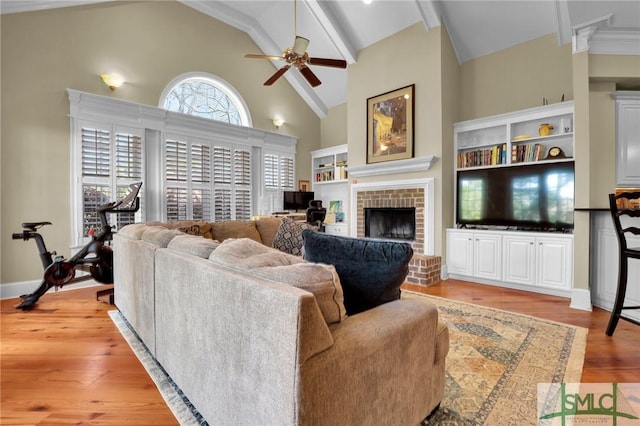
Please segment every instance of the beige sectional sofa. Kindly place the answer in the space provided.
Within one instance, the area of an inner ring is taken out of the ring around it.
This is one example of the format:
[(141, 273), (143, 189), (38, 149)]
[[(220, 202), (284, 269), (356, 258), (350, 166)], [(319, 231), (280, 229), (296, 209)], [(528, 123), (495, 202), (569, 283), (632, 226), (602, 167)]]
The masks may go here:
[(258, 230), (260, 239), (243, 236), (243, 231), (224, 234), (223, 242), (213, 240), (224, 226), (213, 226), (211, 236), (202, 231), (207, 225), (200, 223), (200, 236), (186, 234), (195, 224), (137, 224), (124, 227), (114, 238), (115, 303), (153, 355), (210, 425), (416, 425), (439, 405), (444, 393), (445, 360), (448, 350), (448, 330), (438, 319), (437, 307), (423, 300), (399, 299), (351, 316), (345, 314), (340, 280), (333, 266), (312, 263), (269, 247), (279, 223), (271, 218), (272, 223), (248, 224)]

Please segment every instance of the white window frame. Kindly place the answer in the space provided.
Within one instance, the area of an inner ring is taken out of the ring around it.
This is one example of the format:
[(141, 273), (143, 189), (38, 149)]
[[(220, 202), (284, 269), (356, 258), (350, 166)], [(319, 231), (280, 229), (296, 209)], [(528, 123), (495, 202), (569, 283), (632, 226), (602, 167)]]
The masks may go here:
[(83, 120), (107, 124), (118, 127), (139, 129), (144, 138), (143, 191), (141, 214), (141, 221), (163, 220), (165, 185), (163, 163), (163, 145), (167, 135), (176, 135), (227, 144), (244, 148), (251, 154), (251, 181), (252, 193), (251, 206), (253, 214), (257, 214), (264, 207), (263, 168), (262, 152), (274, 151), (294, 157), (297, 138), (263, 130), (233, 125), (227, 123), (180, 114), (155, 107), (71, 89), (67, 89), (70, 105), (71, 179), (71, 247), (75, 248), (83, 245), (77, 229), (81, 230), (82, 210), (82, 167), (80, 131)]
[(242, 126), (248, 127), (252, 127), (252, 119), (248, 108), (244, 100), (238, 91), (230, 84), (223, 79), (213, 74), (201, 72), (189, 72), (180, 75), (171, 80), (164, 89), (160, 97), (158, 107), (165, 108), (167, 98), (172, 91), (180, 85), (192, 81), (203, 81), (223, 92), (231, 101), (237, 109), (239, 113)]

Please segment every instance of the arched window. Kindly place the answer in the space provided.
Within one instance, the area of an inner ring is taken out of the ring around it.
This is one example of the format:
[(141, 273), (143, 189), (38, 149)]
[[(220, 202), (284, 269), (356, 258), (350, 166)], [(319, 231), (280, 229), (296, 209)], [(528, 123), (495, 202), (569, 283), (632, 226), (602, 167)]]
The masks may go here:
[(243, 126), (252, 127), (252, 122), (248, 108), (239, 93), (226, 81), (212, 74), (197, 72), (183, 74), (173, 79), (165, 88), (160, 97), (159, 107), (172, 111)]

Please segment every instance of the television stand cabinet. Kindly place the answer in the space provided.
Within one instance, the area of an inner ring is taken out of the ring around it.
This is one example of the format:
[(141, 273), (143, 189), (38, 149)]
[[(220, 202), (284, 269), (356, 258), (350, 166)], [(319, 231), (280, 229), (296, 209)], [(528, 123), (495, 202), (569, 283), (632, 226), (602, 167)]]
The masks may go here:
[(472, 229), (446, 229), (447, 256), (446, 260), (448, 276), (457, 279), (570, 298), (573, 285), (573, 234), (547, 232), (533, 232)]

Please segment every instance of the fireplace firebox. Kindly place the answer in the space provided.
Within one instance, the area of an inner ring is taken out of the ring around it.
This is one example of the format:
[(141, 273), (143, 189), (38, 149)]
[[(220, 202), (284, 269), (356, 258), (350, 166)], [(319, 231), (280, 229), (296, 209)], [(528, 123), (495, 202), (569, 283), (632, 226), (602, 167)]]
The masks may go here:
[(365, 230), (365, 237), (374, 238), (413, 241), (416, 236), (416, 207), (388, 208), (364, 208)]

